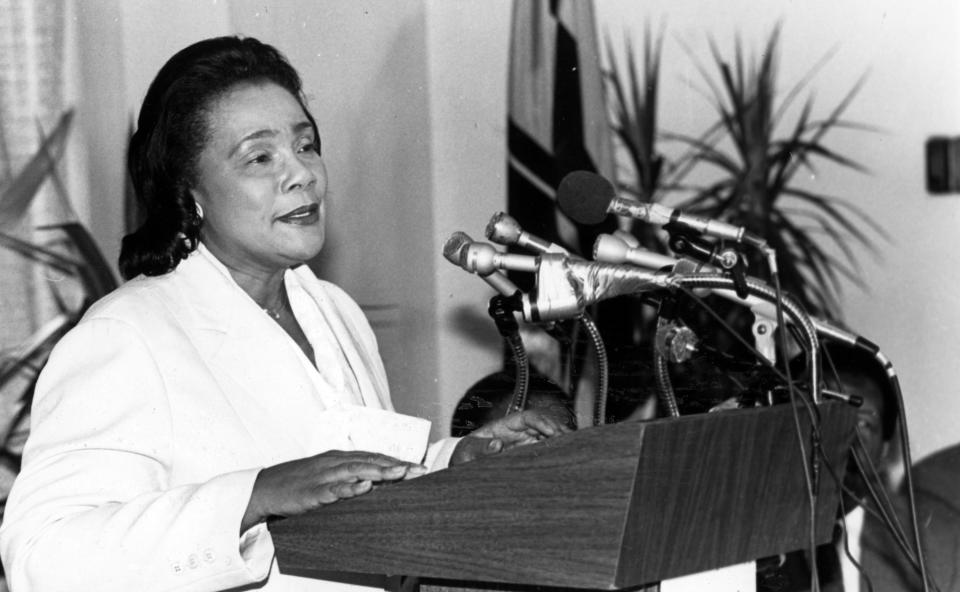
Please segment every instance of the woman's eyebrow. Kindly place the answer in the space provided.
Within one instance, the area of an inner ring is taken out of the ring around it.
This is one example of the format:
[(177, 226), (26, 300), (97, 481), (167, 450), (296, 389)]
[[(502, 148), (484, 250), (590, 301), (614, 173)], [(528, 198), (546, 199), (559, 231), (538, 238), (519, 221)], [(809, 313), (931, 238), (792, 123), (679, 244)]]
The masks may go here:
[[(231, 157), (238, 152), (244, 143), (253, 140), (276, 137), (279, 133), (278, 129), (268, 128), (254, 131), (244, 136), (238, 141), (229, 154)], [(313, 126), (308, 120), (304, 120), (297, 123), (292, 126), (292, 131), (297, 134), (307, 130), (313, 131)]]
[(294, 133), (300, 133), (306, 130), (313, 131), (313, 126), (308, 120), (304, 120), (294, 125), (292, 129)]
[(231, 157), (237, 153), (243, 145), (248, 141), (277, 136), (279, 132), (274, 129), (262, 129), (250, 133), (242, 137), (233, 147), (229, 154)]

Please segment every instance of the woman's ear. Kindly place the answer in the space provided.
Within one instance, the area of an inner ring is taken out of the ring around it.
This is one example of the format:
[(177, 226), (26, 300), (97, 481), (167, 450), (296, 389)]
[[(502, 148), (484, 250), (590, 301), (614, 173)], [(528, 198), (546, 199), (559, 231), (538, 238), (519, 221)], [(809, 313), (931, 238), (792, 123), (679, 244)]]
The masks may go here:
[(180, 195), (187, 195), (193, 203), (197, 214), (198, 221), (202, 224), (204, 217), (204, 211), (203, 204), (205, 200), (202, 192), (195, 188), (184, 184), (180, 190), (181, 191)]

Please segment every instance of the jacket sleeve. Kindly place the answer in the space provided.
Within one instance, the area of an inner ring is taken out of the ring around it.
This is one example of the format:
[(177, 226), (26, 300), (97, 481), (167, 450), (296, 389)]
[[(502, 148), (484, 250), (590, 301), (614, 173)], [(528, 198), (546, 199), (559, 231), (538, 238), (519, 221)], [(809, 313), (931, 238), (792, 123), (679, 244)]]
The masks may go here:
[(428, 447), (424, 461), (424, 464), (430, 472), (448, 468), (451, 458), (456, 447), (462, 438), (447, 437), (431, 443)]
[(132, 326), (116, 319), (94, 318), (83, 321), (58, 344), (40, 378), (33, 405), (32, 430), (24, 452), (23, 467), (9, 498), (0, 535), (0, 552), (13, 591), (40, 591), (219, 590), (255, 583), (267, 578), (273, 558), (273, 544), (264, 526), (256, 526), (241, 535), (239, 528), (259, 469), (255, 468), (215, 476), (206, 482), (174, 486), (169, 482), (173, 433), (164, 379), (143, 339)]

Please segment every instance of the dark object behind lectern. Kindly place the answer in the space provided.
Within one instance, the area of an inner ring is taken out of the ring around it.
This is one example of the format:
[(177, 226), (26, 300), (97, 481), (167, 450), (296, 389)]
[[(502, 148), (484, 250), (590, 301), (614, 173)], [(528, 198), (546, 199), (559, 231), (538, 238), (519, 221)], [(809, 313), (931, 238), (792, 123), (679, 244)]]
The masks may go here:
[[(808, 546), (809, 506), (791, 407), (782, 405), (636, 423), (622, 423), (584, 430), (379, 489), (367, 495), (334, 504), (312, 513), (274, 523), (270, 526), (281, 572), (320, 577), (331, 571), (444, 578), (474, 581), (601, 589), (628, 587), (742, 562)], [(855, 423), (854, 409), (838, 403), (820, 405), (822, 448), (841, 478)], [(816, 524), (817, 542), (829, 541), (838, 503), (837, 484), (824, 467), (820, 484)], [(801, 409), (804, 430), (809, 425)]]

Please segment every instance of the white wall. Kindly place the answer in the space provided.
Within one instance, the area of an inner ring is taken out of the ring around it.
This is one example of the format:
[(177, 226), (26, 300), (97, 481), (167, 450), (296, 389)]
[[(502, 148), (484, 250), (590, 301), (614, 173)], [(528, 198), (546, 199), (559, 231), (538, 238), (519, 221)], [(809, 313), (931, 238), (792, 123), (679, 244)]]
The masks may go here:
[[(320, 126), (332, 182), (329, 242), (316, 267), (346, 288), (367, 308), (378, 330), (399, 409), (433, 419), (437, 436), (447, 429), (456, 399), (469, 385), (499, 365), (499, 339), (485, 311), (489, 287), (441, 259), (442, 242), (456, 229), (479, 238), (491, 213), (504, 207), (506, 73), (510, 0), (293, 0), (277, 4), (248, 0), (227, 2), (87, 0), (76, 4), (87, 79), (82, 133), (91, 140), (92, 226), (114, 260), (120, 230), (120, 172), (113, 163), (122, 149), (128, 114), (165, 58), (184, 45), (205, 36), (236, 32), (258, 36), (285, 51), (302, 73)], [(721, 49), (730, 49), (734, 33), (740, 30), (747, 48), (758, 48), (774, 22), (783, 20), (781, 69), (784, 85), (796, 80), (835, 44), (839, 51), (814, 80), (818, 105), (830, 106), (868, 69), (868, 81), (848, 114), (851, 119), (884, 127), (883, 134), (839, 133), (831, 140), (839, 151), (853, 155), (874, 170), (868, 177), (825, 166), (809, 182), (814, 189), (842, 196), (866, 208), (894, 235), (896, 243), (882, 247), (883, 262), (861, 257), (871, 291), (846, 290), (846, 312), (851, 326), (883, 347), (901, 376), (916, 458), (960, 439), (954, 424), (960, 413), (960, 400), (954, 396), (954, 361), (960, 353), (957, 273), (945, 255), (958, 247), (959, 196), (931, 197), (924, 192), (923, 145), (928, 135), (960, 131), (960, 7), (952, 0), (906, 3), (894, 0), (796, 1), (600, 0), (596, 4), (602, 30), (618, 40), (626, 28), (638, 35), (647, 21), (667, 24), (661, 101), (664, 128), (696, 132), (712, 116), (704, 99), (689, 87), (699, 76), (677, 41), (682, 39), (708, 64), (707, 35), (715, 36)]]
[[(430, 251), (435, 258), (442, 253), (443, 244), (453, 231), (464, 231), (477, 240), (484, 240), (485, 226), (494, 213), (506, 209), (506, 82), (511, 6), (509, 0), (485, 0), (482, 4), (471, 1), (429, 0), (427, 25), (430, 74), (434, 185), (434, 231)], [(435, 295), (438, 338), (438, 392), (444, 424), (448, 430), (456, 403), (469, 386), (490, 372), (500, 369), (502, 341), (486, 311), (489, 299), (495, 292), (479, 278), (465, 272), (440, 257), (436, 275)]]
[(123, 230), (122, 200), (125, 178), (124, 162), (129, 131), (135, 123), (138, 107), (151, 80), (165, 60), (178, 50), (200, 38), (228, 33), (227, 13), (223, 4), (173, 0), (164, 3), (148, 0), (74, 0), (71, 5), (77, 49), (76, 64), (80, 71), (75, 132), (81, 138), (88, 175), (88, 201), (78, 209), (89, 218), (86, 222), (110, 262), (117, 262)]

